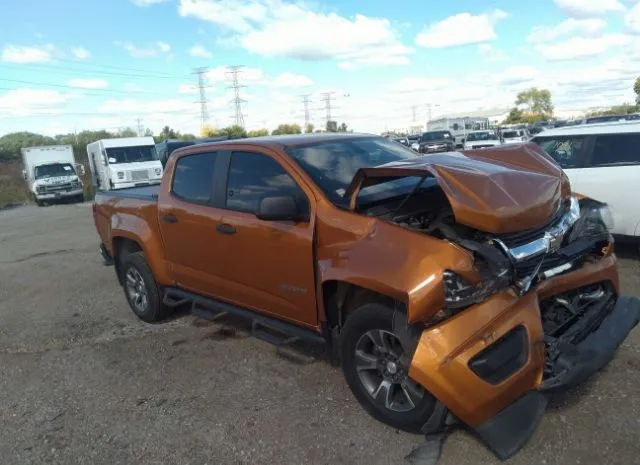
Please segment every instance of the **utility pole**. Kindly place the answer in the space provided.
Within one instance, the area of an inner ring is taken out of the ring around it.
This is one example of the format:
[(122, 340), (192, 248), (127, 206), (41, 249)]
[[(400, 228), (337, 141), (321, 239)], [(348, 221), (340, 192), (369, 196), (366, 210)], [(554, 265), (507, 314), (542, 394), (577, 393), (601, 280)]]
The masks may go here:
[(205, 89), (207, 87), (205, 83), (205, 73), (210, 69), (207, 67), (200, 67), (194, 69), (192, 74), (196, 74), (197, 75), (200, 100), (199, 99), (200, 108), (201, 124), (203, 128), (206, 125), (209, 119)]
[(143, 120), (141, 118), (137, 118), (136, 120), (137, 126), (137, 132), (138, 136), (142, 136), (143, 135), (142, 128), (142, 124), (141, 124)]
[(242, 65), (236, 65), (227, 67), (228, 70), (226, 74), (230, 75), (232, 84), (228, 87), (234, 90), (234, 98), (231, 100), (234, 105), (235, 112), (233, 117), (235, 121), (235, 124), (244, 128), (245, 125), (244, 120), (244, 116), (242, 112), (242, 103), (245, 103), (247, 101), (240, 97), (240, 89), (247, 86), (239, 84), (238, 76), (241, 72)]
[(303, 94), (304, 115), (304, 128), (305, 132), (310, 122), (310, 116), (309, 107), (310, 99), (309, 101), (310, 94), (305, 94), (304, 96)]
[(416, 121), (416, 113), (417, 107), (416, 105), (412, 105), (411, 110), (412, 108), (412, 122), (415, 123)]
[(336, 92), (325, 92), (321, 94), (324, 96), (323, 97), (322, 101), (326, 102), (325, 103), (326, 117), (327, 124), (331, 119), (331, 112), (332, 106), (331, 108), (332, 95)]

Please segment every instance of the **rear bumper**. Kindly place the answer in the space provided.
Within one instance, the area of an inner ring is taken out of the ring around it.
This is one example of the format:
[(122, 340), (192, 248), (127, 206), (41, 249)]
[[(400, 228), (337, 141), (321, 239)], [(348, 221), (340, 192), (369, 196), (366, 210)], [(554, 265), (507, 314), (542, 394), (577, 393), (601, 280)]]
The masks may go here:
[(546, 406), (545, 393), (581, 383), (611, 360), (615, 350), (640, 319), (640, 300), (620, 295), (607, 306), (601, 305), (600, 326), (588, 327), (589, 335), (577, 345), (559, 344), (556, 348), (553, 377), (545, 373), (546, 350), (545, 333), (542, 323), (540, 301), (557, 295), (593, 284), (608, 283), (614, 294), (619, 290), (615, 255), (610, 255), (595, 263), (589, 263), (576, 271), (545, 280), (521, 298), (511, 291), (502, 292), (434, 327), (423, 331), (410, 366), (409, 375), (435, 396), (461, 421), (471, 427), (501, 457), (507, 457), (519, 449), (529, 437)]

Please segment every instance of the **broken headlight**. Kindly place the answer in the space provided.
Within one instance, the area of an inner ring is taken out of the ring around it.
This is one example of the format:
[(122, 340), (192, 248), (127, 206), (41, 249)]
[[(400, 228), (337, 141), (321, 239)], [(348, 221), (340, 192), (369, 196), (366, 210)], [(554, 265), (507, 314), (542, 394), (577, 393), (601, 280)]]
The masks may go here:
[(454, 272), (449, 270), (445, 270), (443, 275), (445, 308), (450, 309), (460, 309), (483, 301), (503, 287), (508, 281), (508, 270), (504, 270), (501, 275), (480, 282), (474, 285), (470, 283)]
[(592, 240), (608, 239), (610, 232), (614, 226), (613, 216), (610, 207), (606, 204), (586, 198), (580, 201), (580, 216), (573, 226), (568, 238), (568, 242), (572, 242), (580, 238)]

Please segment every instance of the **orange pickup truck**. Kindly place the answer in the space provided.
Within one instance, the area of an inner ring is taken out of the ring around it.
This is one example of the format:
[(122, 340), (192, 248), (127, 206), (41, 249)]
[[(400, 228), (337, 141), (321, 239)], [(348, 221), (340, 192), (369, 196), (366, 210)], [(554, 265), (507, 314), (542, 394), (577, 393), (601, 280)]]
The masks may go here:
[(230, 313), (251, 318), (254, 335), (278, 345), (301, 339), (324, 345), (341, 366), (353, 395), (372, 416), (396, 428), (430, 434), (456, 423), (467, 425), (502, 459), (511, 456), (526, 442), (545, 409), (549, 392), (578, 384), (605, 365), (640, 318), (640, 300), (620, 295), (616, 263), (606, 205), (573, 193), (562, 169), (535, 144), (421, 156), (394, 141), (372, 135), (317, 134), (258, 138), (197, 145), (177, 150), (169, 158), (161, 185), (97, 193), (93, 210), (104, 262), (112, 264), (133, 312), (146, 322), (161, 320), (178, 306), (189, 304), (194, 315), (215, 319)]

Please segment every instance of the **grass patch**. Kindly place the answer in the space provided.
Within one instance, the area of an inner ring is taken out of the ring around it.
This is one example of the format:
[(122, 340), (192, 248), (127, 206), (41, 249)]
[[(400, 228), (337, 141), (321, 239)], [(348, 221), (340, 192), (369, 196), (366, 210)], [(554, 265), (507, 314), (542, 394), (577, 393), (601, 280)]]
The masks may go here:
[(22, 167), (20, 163), (8, 163), (6, 164), (0, 164), (0, 209), (1, 209), (13, 204), (19, 204), (31, 202), (31, 197), (25, 181), (22, 176)]

